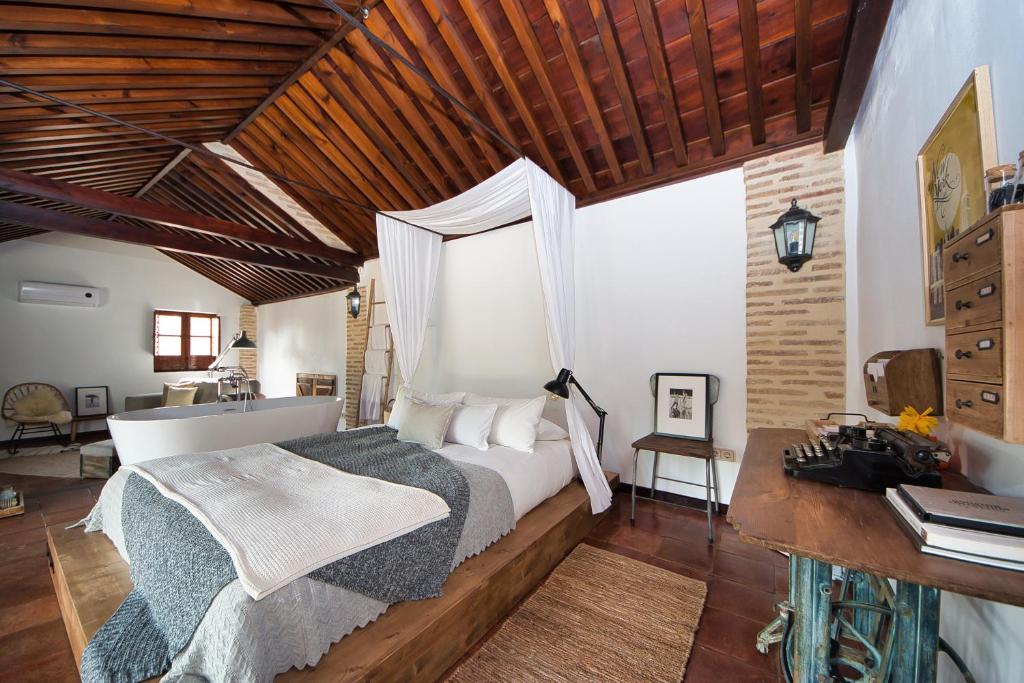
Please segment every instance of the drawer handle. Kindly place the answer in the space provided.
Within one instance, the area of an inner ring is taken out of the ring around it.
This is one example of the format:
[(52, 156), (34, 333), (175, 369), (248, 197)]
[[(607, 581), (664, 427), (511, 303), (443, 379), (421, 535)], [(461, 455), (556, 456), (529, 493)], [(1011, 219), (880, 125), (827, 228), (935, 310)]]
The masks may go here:
[(994, 338), (988, 338), (986, 339), (982, 339), (977, 342), (976, 346), (979, 351), (994, 349), (995, 343)]
[(962, 400), (958, 398), (955, 402), (957, 409), (968, 408), (972, 408), (973, 404), (971, 400)]
[(991, 228), (984, 233), (976, 238), (976, 245), (980, 246), (994, 237), (994, 230)]
[(969, 252), (954, 252), (952, 259), (953, 262), (956, 263), (963, 261), (968, 261), (970, 256)]
[(955, 303), (955, 310), (969, 309), (972, 305), (970, 301), (957, 300)]
[(996, 285), (993, 283), (983, 287), (978, 290), (977, 294), (979, 298), (984, 298), (993, 295), (996, 291)]
[(966, 358), (971, 358), (973, 352), (967, 351), (963, 351), (959, 349), (955, 351), (955, 356), (958, 360)]

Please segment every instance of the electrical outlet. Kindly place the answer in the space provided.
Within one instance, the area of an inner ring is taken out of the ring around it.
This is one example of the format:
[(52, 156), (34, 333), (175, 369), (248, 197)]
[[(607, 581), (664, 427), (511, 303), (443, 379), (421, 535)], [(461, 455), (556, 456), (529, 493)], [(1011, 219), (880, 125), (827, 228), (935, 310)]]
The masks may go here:
[(721, 448), (713, 448), (714, 458), (721, 461), (732, 462), (736, 462), (736, 455), (734, 450)]

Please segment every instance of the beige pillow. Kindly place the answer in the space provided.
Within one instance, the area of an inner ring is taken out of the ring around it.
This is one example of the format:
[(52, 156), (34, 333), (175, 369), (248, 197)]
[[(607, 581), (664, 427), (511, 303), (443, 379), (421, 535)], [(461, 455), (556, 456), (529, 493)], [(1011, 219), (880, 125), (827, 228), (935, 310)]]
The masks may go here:
[(180, 380), (176, 382), (164, 382), (163, 387), (161, 406), (167, 406), (169, 388), (185, 389), (198, 387), (192, 380)]
[(398, 439), (402, 441), (418, 443), (429, 449), (433, 450), (441, 448), (456, 406), (452, 404), (442, 405), (431, 405), (403, 397), (404, 405), (402, 423), (397, 435)]
[(63, 406), (58, 397), (49, 389), (37, 389), (14, 402), (13, 407), (16, 414), (31, 417), (41, 417), (58, 413), (63, 410)]
[(164, 394), (163, 407), (176, 407), (192, 405), (197, 391), (197, 386), (183, 386), (165, 385)]

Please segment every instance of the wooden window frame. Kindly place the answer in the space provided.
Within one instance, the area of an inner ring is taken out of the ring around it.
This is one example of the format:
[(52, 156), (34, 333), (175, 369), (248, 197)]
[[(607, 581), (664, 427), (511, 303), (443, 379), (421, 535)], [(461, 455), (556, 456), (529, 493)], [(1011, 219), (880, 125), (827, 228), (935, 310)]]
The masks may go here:
[[(221, 345), (221, 323), (220, 316), (212, 313), (158, 309), (154, 309), (152, 321), (152, 342), (153, 368), (154, 372), (168, 372), (201, 371), (205, 370), (212, 364)], [(162, 316), (177, 316), (181, 318), (181, 344), (182, 354), (178, 356), (158, 356), (156, 352), (157, 348), (157, 317)], [(213, 343), (214, 355), (191, 355), (191, 322), (192, 318), (206, 318), (211, 320), (211, 326), (216, 319), (217, 333)]]

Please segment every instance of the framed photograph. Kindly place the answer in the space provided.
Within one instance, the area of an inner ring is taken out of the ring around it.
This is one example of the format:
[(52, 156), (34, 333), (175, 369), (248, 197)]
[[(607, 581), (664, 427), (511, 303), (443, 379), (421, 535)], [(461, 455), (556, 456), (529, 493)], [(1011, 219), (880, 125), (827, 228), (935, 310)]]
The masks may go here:
[(712, 439), (712, 403), (710, 395), (710, 375), (685, 373), (658, 373), (654, 376), (655, 390), (655, 433), (661, 436), (665, 436), (706, 441)]
[(984, 170), (997, 164), (994, 117), (988, 65), (975, 69), (955, 97), (920, 150), (917, 159), (918, 186), (922, 242), (926, 325), (944, 324), (944, 306), (942, 248), (945, 242), (971, 226), (988, 212), (984, 188)]
[(75, 408), (77, 417), (85, 417), (94, 416), (101, 417), (109, 414), (109, 388), (106, 386), (94, 386), (90, 387), (75, 387)]

